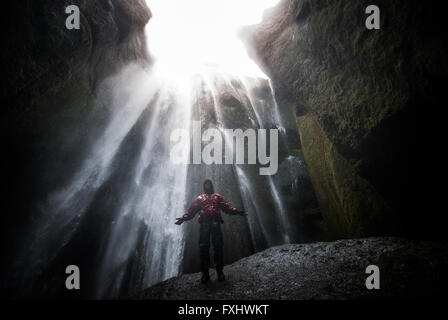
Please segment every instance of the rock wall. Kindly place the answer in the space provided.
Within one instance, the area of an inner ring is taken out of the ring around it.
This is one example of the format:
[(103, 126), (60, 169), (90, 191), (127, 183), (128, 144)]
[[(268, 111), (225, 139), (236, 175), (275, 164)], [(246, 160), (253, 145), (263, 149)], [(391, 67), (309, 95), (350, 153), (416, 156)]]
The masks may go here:
[[(65, 183), (68, 177), (80, 164), (92, 138), (106, 125), (109, 114), (108, 106), (97, 102), (99, 83), (119, 70), (121, 66), (132, 61), (142, 64), (152, 63), (145, 43), (144, 27), (152, 15), (144, 0), (101, 0), (95, 1), (81, 0), (59, 1), (45, 0), (39, 1), (28, 0), (18, 2), (8, 1), (2, 9), (5, 34), (3, 40), (7, 49), (1, 51), (2, 69), (2, 132), (6, 146), (4, 183), (7, 187), (4, 194), (2, 226), (2, 269), (5, 278), (11, 277), (15, 252), (20, 245), (21, 234), (26, 233), (26, 227), (37, 219), (38, 208), (33, 208), (32, 204)], [(68, 30), (65, 26), (66, 15), (65, 7), (72, 4), (78, 5), (81, 13), (80, 30)], [(2, 280), (4, 290), (8, 284)]]
[(436, 219), (421, 219), (417, 209), (418, 147), (422, 142), (425, 121), (416, 122), (417, 110), (434, 110), (443, 104), (444, 76), (447, 71), (447, 49), (440, 45), (443, 19), (436, 6), (417, 1), (390, 1), (380, 0), (373, 2), (381, 9), (381, 30), (367, 30), (365, 26), (365, 9), (372, 2), (340, 0), (284, 0), (276, 7), (266, 12), (262, 23), (245, 29), (242, 33), (252, 56), (272, 79), (280, 106), (288, 113), (291, 108), (295, 111), (297, 126), (301, 140), (301, 147), (311, 174), (311, 178), (322, 212), (323, 219), (313, 223), (318, 238), (331, 239), (345, 237), (390, 234), (420, 237), (444, 237)]

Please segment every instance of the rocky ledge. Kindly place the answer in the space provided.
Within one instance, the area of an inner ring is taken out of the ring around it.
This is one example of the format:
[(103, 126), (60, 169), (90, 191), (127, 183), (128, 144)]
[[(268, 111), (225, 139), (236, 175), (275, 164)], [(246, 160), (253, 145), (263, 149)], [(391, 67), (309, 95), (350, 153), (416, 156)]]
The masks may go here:
[[(273, 247), (240, 260), (226, 267), (227, 281), (219, 283), (213, 271), (211, 282), (205, 285), (199, 283), (200, 273), (182, 275), (157, 284), (136, 295), (132, 299), (336, 299), (422, 298), (440, 295), (446, 283), (444, 272), (448, 264), (447, 243), (411, 240), (399, 238), (367, 238), (363, 239), (340, 240), (333, 242), (319, 242), (307, 244), (293, 244)], [(367, 290), (365, 283), (367, 278), (366, 269), (368, 265), (378, 265), (380, 272), (380, 290)]]

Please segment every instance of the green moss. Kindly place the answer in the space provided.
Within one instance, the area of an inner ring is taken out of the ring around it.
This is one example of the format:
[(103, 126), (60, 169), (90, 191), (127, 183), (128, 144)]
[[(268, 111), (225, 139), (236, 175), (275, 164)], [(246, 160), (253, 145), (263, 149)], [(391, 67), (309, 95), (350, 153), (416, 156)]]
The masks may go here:
[[(284, 0), (266, 14), (262, 23), (249, 29), (247, 37), (253, 48), (251, 53), (271, 78), (278, 98), (285, 104), (300, 105), (299, 117), (309, 112), (313, 122), (307, 117), (299, 121), (302, 144), (307, 156), (307, 164), (326, 213), (326, 225), (337, 234), (369, 234), (383, 218), (384, 201), (393, 209), (388, 221), (395, 223), (395, 234), (406, 235), (407, 230), (419, 237), (421, 232), (414, 226), (419, 216), (411, 200), (415, 193), (415, 180), (412, 173), (416, 172), (415, 155), (416, 142), (421, 134), (420, 125), (415, 116), (423, 110), (436, 110), (445, 100), (444, 78), (448, 69), (447, 48), (439, 46), (443, 27), (442, 13), (418, 0), (378, 0), (375, 4), (381, 8), (381, 30), (367, 30), (365, 26), (365, 8), (372, 3), (366, 0), (355, 1), (339, 0)], [(301, 10), (306, 1), (310, 9), (305, 18)], [(379, 224), (377, 235), (385, 228)]]
[(368, 236), (382, 232), (387, 233), (388, 225), (388, 216), (390, 210), (382, 198), (368, 181), (359, 176), (355, 167), (340, 155), (312, 114), (296, 118), (301, 138), (303, 153), (310, 172), (312, 182), (321, 207), (323, 219), (321, 223), (321, 232), (327, 239)]

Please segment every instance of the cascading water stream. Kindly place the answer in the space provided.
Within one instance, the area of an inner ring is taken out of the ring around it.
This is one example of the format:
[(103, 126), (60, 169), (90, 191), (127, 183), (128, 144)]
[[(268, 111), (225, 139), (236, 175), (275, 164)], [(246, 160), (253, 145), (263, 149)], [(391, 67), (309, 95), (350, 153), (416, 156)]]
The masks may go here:
[[(194, 175), (215, 179), (217, 192), (224, 193), (227, 201), (234, 204), (239, 200), (250, 217), (237, 223), (248, 225), (250, 243), (241, 245), (256, 251), (275, 245), (291, 242), (293, 237), (288, 218), (291, 213), (285, 208), (279, 188), (271, 176), (259, 176), (258, 171), (259, 165), (238, 164), (230, 165), (200, 165), (195, 168), (187, 164), (175, 164), (170, 161), (171, 132), (179, 128), (192, 135), (192, 119), (204, 119), (203, 127), (222, 130), (240, 126), (254, 129), (283, 128), (273, 89), (267, 77), (248, 76), (222, 70), (218, 67), (202, 67), (187, 73), (167, 69), (167, 64), (157, 61), (149, 70), (132, 64), (101, 85), (97, 99), (109, 107), (111, 118), (103, 133), (92, 144), (90, 153), (77, 171), (73, 173), (65, 187), (53, 193), (41, 205), (41, 219), (36, 222), (21, 260), (24, 274), (35, 274), (30, 270), (38, 270), (43, 278), (54, 266), (72, 263), (74, 251), (82, 264), (91, 268), (92, 292), (88, 294), (97, 298), (104, 298), (133, 294), (153, 284), (181, 273), (186, 236), (185, 228), (174, 225), (175, 218), (182, 215), (191, 199), (190, 190), (200, 191), (201, 180)], [(186, 163), (192, 146), (186, 142), (181, 151)], [(22, 278), (25, 287), (33, 285), (34, 279)], [(235, 232), (232, 226), (224, 225), (228, 232)], [(230, 145), (229, 139), (224, 134), (224, 145)], [(151, 28), (148, 28), (148, 42), (151, 43)], [(86, 246), (90, 247), (85, 255), (82, 251)], [(285, 139), (284, 131), (280, 136)]]

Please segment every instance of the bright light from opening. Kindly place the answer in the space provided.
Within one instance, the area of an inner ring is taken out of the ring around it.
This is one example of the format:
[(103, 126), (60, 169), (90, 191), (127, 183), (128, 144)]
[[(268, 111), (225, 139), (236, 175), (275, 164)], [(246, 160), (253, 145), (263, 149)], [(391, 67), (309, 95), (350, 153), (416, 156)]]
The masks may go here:
[(244, 45), (238, 38), (237, 34), (240, 27), (261, 22), (263, 10), (275, 5), (280, 0), (147, 0), (148, 7), (151, 9), (153, 16), (147, 27), (147, 33), (149, 49), (158, 62), (163, 64), (178, 72), (194, 72), (204, 66), (213, 66), (227, 72), (253, 76), (265, 76), (254, 62), (248, 56)]

